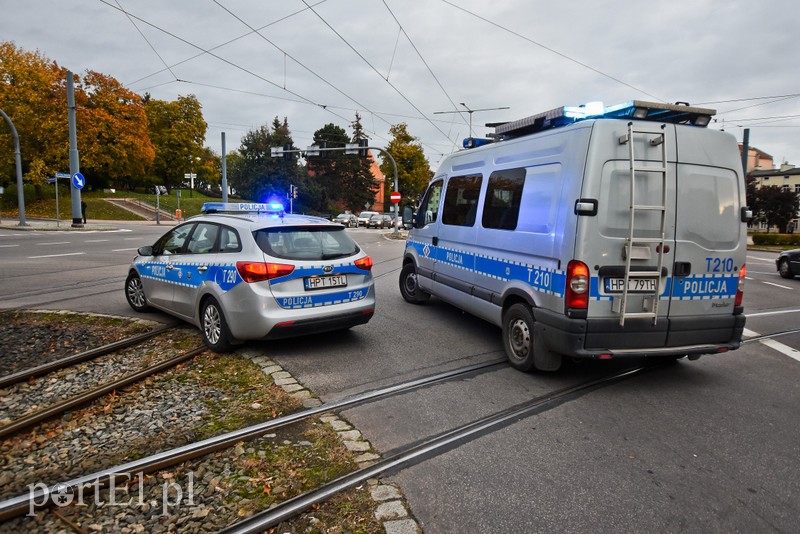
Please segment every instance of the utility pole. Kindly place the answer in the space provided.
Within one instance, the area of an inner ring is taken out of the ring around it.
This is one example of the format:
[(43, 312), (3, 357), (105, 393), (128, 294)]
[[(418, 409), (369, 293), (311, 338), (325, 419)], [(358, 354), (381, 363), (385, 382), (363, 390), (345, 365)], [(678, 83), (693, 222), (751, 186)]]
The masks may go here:
[(21, 155), (18, 133), (13, 123), (6, 113), (0, 108), (0, 113), (8, 125), (11, 130), (14, 144), (15, 154), (15, 161), (18, 198), (19, 226), (28, 226), (25, 219), (24, 195), (22, 174)]
[(227, 177), (226, 154), (226, 143), (225, 132), (221, 132), (221, 164), (222, 174), (221, 178), (222, 194), (222, 202), (228, 202), (228, 192)]
[[(74, 176), (79, 173), (80, 169), (79, 164), (79, 155), (77, 147), (76, 120), (76, 109), (75, 105), (73, 73), (68, 70), (67, 75), (68, 122), (69, 124), (69, 157), (70, 175)], [(82, 220), (81, 199), (81, 193), (71, 179), (70, 189), (71, 195), (72, 227), (83, 228)]]

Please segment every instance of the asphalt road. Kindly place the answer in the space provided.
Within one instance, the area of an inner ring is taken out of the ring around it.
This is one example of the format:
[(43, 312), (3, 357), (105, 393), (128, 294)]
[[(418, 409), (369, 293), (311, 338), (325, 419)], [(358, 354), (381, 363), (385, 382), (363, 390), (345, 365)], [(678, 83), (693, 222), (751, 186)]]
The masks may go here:
[[(800, 402), (800, 335), (795, 334), (747, 344), (737, 351), (657, 369), (611, 386), (582, 394), (389, 475), (403, 490), (413, 511), (426, 532), (584, 532), (588, 531), (795, 532), (800, 510), (800, 427), (796, 410)], [(378, 302), (372, 322), (343, 333), (247, 344), (272, 357), (326, 401), (440, 371), (504, 357), (499, 329), (434, 299), (424, 306), (406, 304), (396, 288), (403, 243), (385, 239), (375, 230), (348, 230), (373, 258)], [(0, 225), (0, 308), (24, 307), (73, 310), (136, 316), (124, 300), (122, 288), (128, 264), (138, 246), (152, 243), (167, 227), (130, 225), (113, 232), (26, 232), (10, 230)], [(571, 364), (557, 374), (522, 374), (504, 365), (343, 412), (382, 453), (391, 453), (455, 427), (562, 387), (611, 374), (624, 366), (619, 362)], [(783, 280), (776, 274), (773, 253), (751, 251), (748, 255), (748, 279), (745, 294), (748, 330), (762, 335), (800, 327), (800, 279)], [(149, 318), (171, 319), (160, 314), (148, 314)]]

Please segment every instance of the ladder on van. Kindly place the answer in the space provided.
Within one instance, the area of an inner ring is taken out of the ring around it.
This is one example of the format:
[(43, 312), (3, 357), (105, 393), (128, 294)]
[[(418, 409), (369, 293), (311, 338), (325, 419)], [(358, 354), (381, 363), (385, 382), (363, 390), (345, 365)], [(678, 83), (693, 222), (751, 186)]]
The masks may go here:
[[(619, 144), (628, 144), (630, 171), (630, 205), (629, 230), (624, 247), (625, 262), (624, 279), (621, 296), (615, 309), (620, 315), (620, 325), (624, 326), (625, 318), (652, 318), (654, 326), (658, 321), (659, 291), (665, 244), (667, 178), (667, 160), (665, 123), (659, 127), (635, 125), (629, 121), (627, 135), (619, 138)], [(636, 193), (636, 175), (644, 175), (650, 180), (655, 180), (654, 187), (660, 187), (661, 195), (661, 204), (638, 204)], [(646, 166), (635, 155), (633, 138), (638, 135), (647, 136), (650, 146), (660, 146), (660, 161), (657, 160)], [(657, 212), (660, 219), (659, 229), (656, 237), (646, 236), (635, 225), (636, 214), (644, 212)], [(632, 280), (636, 283), (642, 283), (650, 286), (644, 292), (637, 291), (637, 295), (643, 295), (645, 304), (642, 311), (628, 311), (628, 299)], [(635, 259), (649, 259), (651, 244), (656, 244), (657, 260), (657, 268), (653, 270), (637, 269), (631, 262)], [(646, 310), (648, 300), (650, 309)], [(647, 281), (653, 280), (654, 284)]]

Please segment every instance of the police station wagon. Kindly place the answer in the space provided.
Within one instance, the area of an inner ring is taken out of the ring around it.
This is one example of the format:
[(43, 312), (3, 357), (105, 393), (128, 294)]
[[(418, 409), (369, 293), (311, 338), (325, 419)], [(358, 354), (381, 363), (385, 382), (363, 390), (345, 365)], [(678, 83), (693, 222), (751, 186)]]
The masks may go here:
[(745, 205), (744, 179), (736, 139), (728, 133), (706, 129), (714, 110), (683, 105), (633, 101), (616, 106), (561, 107), (496, 127), (494, 142), (468, 139), (464, 150), (444, 158), (413, 219), (408, 208), (403, 223), (411, 223), (399, 283), (402, 296), (411, 303), (423, 303), (432, 295), (501, 327), (505, 351), (511, 364), (521, 370), (558, 370), (563, 357), (608, 359), (629, 356), (672, 358), (722, 352), (739, 348), (745, 321), (742, 304), (746, 251), (746, 223), (751, 214)]
[(228, 351), (244, 340), (273, 339), (348, 328), (368, 322), (374, 314), (375, 292), (371, 271), (372, 261), (349, 236), (341, 225), (316, 217), (285, 214), (280, 203), (229, 203), (214, 202), (204, 204), (203, 213), (170, 230), (153, 245), (140, 248), (131, 265), (125, 285), (125, 294), (130, 307), (140, 312), (155, 308), (180, 318), (199, 327), (208, 347), (219, 352)]

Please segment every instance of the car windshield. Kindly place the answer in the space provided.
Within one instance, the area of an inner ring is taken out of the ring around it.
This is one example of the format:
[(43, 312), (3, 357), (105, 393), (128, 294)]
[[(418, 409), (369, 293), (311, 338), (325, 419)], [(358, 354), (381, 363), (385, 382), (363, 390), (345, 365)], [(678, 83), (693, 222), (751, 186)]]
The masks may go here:
[(311, 227), (267, 228), (255, 231), (254, 236), (258, 245), (263, 252), (274, 257), (293, 260), (326, 260), (352, 256), (360, 251), (357, 245), (347, 234), (342, 227), (321, 226)]

